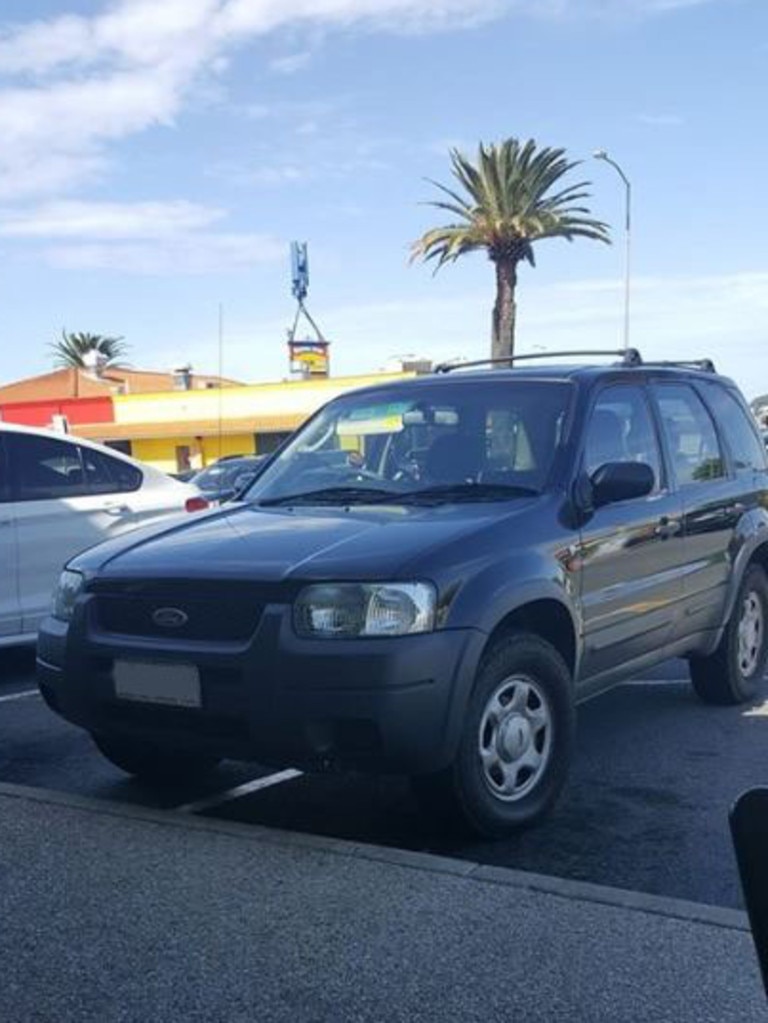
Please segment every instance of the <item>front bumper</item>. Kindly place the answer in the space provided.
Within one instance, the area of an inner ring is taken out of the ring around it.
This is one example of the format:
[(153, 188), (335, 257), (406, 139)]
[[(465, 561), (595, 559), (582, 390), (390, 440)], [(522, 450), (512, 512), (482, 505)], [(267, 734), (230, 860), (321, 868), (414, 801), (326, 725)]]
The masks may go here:
[[(43, 624), (39, 634), (37, 670), (40, 689), (48, 705), (64, 718), (94, 733), (133, 735), (169, 748), (284, 766), (325, 767), (336, 764), (363, 770), (418, 774), (441, 769), (452, 761), (459, 740), (464, 709), (487, 636), (476, 630), (452, 630), (395, 638), (347, 640), (308, 640), (297, 637), (291, 626), (289, 608), (275, 605), (265, 608), (254, 635), (245, 643), (216, 643), (133, 637), (100, 631), (85, 599), (70, 626), (50, 617)], [(115, 659), (196, 664), (201, 676), (202, 707), (191, 709), (120, 700), (115, 694), (112, 672)]]

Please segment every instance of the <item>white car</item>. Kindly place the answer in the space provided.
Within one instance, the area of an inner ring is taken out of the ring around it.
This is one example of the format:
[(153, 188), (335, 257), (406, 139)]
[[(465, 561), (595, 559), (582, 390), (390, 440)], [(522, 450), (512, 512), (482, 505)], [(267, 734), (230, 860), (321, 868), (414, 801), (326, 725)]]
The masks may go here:
[(175, 480), (160, 471), (103, 446), (78, 438), (46, 430), (0, 422), (0, 647), (34, 641), (40, 621), (48, 613), (52, 591), (64, 563), (83, 549), (157, 518), (204, 508), (208, 505), (196, 487)]

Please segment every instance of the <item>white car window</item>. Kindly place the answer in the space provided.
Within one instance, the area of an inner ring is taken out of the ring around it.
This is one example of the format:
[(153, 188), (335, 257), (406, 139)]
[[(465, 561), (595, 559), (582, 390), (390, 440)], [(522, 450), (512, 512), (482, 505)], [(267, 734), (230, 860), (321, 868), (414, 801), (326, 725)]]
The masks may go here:
[(0, 437), (0, 637), (17, 635), (21, 629), (21, 617), (18, 590), (18, 554), (13, 509), (7, 504), (9, 494), (7, 465), (2, 435)]
[(78, 446), (73, 443), (51, 438), (28, 434), (17, 434), (12, 437), (10, 448), (12, 495), (15, 500), (26, 501), (74, 497), (88, 492)]
[(84, 469), (87, 492), (91, 494), (125, 493), (137, 490), (141, 485), (143, 477), (141, 471), (134, 466), (90, 448), (80, 447), (80, 455)]

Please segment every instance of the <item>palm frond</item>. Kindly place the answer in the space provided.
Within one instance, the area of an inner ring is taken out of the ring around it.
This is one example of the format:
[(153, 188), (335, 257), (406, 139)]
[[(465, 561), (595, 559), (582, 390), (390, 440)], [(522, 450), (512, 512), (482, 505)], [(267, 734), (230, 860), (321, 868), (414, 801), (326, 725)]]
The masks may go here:
[(564, 182), (565, 177), (580, 165), (580, 161), (569, 160), (563, 148), (539, 147), (533, 139), (522, 142), (512, 137), (497, 143), (480, 143), (474, 161), (454, 147), (449, 153), (451, 171), (457, 184), (453, 188), (436, 181), (429, 182), (443, 194), (443, 199), (430, 201), (430, 205), (460, 219), (462, 223), (452, 223), (428, 231), (412, 245), (412, 259), (435, 260), (438, 268), (469, 251), (485, 249), (492, 260), (533, 261), (533, 246), (538, 241), (559, 236), (571, 242), (577, 236), (610, 243), (609, 225), (592, 217), (590, 209), (582, 203), (590, 198), (590, 181)]
[(93, 334), (86, 332), (68, 332), (62, 328), (61, 339), (48, 345), (54, 356), (54, 365), (61, 367), (87, 368), (87, 357), (90, 352), (95, 352), (102, 357), (104, 366), (119, 367), (127, 364), (121, 361), (129, 348), (122, 337)]

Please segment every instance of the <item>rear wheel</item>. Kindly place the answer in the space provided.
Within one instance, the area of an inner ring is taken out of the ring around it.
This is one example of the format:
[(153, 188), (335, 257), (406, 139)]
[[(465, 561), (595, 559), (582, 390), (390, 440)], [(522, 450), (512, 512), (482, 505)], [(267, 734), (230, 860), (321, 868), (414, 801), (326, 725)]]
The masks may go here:
[(426, 807), (461, 823), (464, 827), (484, 837), (503, 837), (535, 822), (552, 808), (567, 778), (576, 723), (569, 670), (555, 649), (537, 636), (521, 632), (510, 635), (496, 645), (483, 661), (470, 699), (459, 749), (453, 763), (441, 773), (412, 779), (415, 794)]
[(693, 688), (701, 700), (708, 703), (723, 705), (743, 703), (754, 698), (764, 674), (768, 655), (768, 582), (764, 571), (759, 565), (751, 565), (746, 571), (738, 592), (735, 604), (718, 647), (709, 657), (690, 657), (690, 672)]
[(143, 740), (112, 735), (92, 734), (92, 738), (99, 751), (115, 766), (143, 781), (158, 785), (176, 784), (187, 781), (197, 781), (213, 772), (220, 762), (218, 758), (164, 748)]

